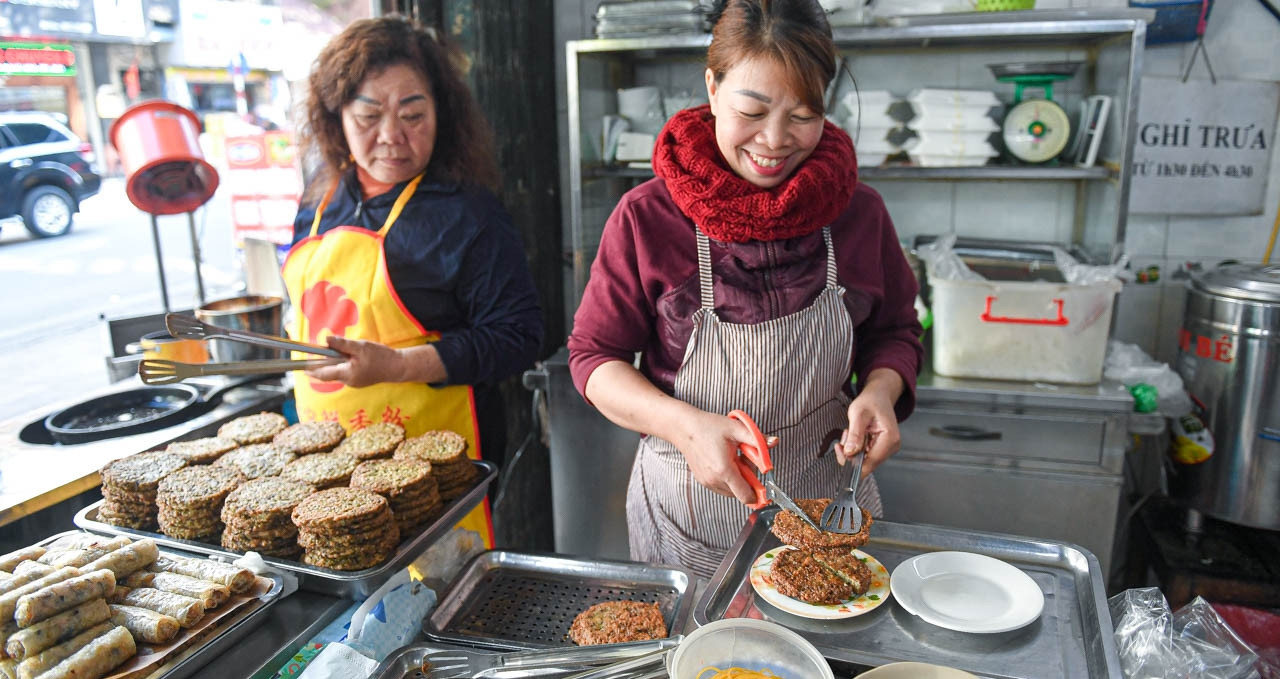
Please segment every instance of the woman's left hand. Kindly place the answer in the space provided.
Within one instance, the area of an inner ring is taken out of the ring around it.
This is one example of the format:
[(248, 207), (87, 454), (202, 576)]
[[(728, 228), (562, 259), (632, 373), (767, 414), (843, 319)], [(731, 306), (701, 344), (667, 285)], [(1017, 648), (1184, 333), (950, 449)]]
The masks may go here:
[(903, 388), (901, 377), (894, 371), (887, 369), (877, 369), (872, 372), (858, 396), (853, 400), (848, 409), (849, 427), (843, 432), (841, 440), (835, 447), (838, 463), (842, 465), (866, 446), (866, 454), (863, 464), (862, 477), (867, 476), (879, 465), (900, 449), (901, 439), (894, 405)]
[(406, 369), (403, 353), (389, 346), (375, 342), (360, 340), (352, 340), (331, 334), (327, 339), (328, 346), (344, 354), (347, 361), (334, 365), (308, 369), (306, 373), (316, 380), (340, 382), (350, 387), (363, 387), (379, 383), (405, 381)]

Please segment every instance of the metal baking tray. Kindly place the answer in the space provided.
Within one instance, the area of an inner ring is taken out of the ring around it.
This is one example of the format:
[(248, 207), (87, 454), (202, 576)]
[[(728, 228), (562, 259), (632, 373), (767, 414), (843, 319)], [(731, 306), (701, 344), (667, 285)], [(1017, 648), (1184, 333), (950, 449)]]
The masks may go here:
[(574, 645), (567, 635), (571, 624), (578, 613), (599, 602), (615, 600), (631, 600), (658, 603), (670, 634), (682, 631), (693, 603), (694, 575), (681, 567), (630, 562), (587, 559), (550, 554), (492, 550), (474, 556), (447, 588), (432, 614), (422, 621), (425, 636), (436, 641), (503, 650), (542, 648)]
[[(256, 608), (230, 619), (222, 629), (215, 628), (212, 635), (180, 651), (157, 667), (153, 667), (146, 676), (156, 679), (184, 679), (198, 672), (208, 661), (234, 646), (266, 620), (266, 615), (273, 604), (283, 598), (284, 580), (279, 572), (266, 572), (258, 576), (272, 580), (272, 586), (257, 599), (261, 602)], [(81, 533), (81, 531), (64, 531), (36, 543), (45, 546), (64, 536)], [(167, 550), (161, 550), (161, 554), (176, 553), (180, 556), (195, 557), (196, 555), (180, 550)]]
[(912, 556), (929, 552), (951, 550), (977, 553), (1000, 559), (1023, 570), (1041, 589), (1046, 599), (1041, 617), (1026, 627), (1005, 633), (973, 634), (951, 631), (925, 622), (905, 611), (894, 598), (869, 613), (842, 620), (812, 620), (782, 612), (756, 596), (748, 576), (757, 555), (782, 543), (768, 531), (778, 507), (770, 506), (752, 513), (694, 609), (694, 619), (698, 627), (723, 618), (761, 618), (782, 624), (810, 640), (828, 659), (871, 667), (899, 661), (919, 661), (958, 668), (982, 676), (1002, 679), (1121, 678), (1122, 674), (1111, 623), (1099, 563), (1093, 553), (1068, 543), (924, 525), (876, 520), (863, 550), (876, 558), (890, 571)]
[[(484, 460), (470, 460), (482, 471), (474, 485), (462, 496), (447, 503), (443, 514), (412, 537), (401, 541), (391, 559), (376, 567), (354, 571), (342, 571), (312, 566), (299, 561), (264, 556), (266, 563), (298, 574), (300, 589), (356, 600), (365, 599), (393, 574), (406, 567), (429, 546), (450, 529), (485, 498), (487, 489), (497, 475), (498, 465)], [(159, 533), (112, 525), (98, 520), (98, 510), (103, 501), (98, 501), (79, 511), (73, 519), (76, 526), (96, 533), (152, 538), (159, 544), (195, 553), (239, 558), (244, 552), (227, 549), (219, 545), (175, 538)]]

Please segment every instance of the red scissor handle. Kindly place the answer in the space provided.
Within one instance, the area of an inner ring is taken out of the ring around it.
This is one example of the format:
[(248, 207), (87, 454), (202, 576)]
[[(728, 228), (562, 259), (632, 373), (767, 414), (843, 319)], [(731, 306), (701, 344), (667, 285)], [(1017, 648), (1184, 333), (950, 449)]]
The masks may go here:
[(743, 477), (753, 489), (756, 495), (756, 502), (747, 505), (753, 509), (759, 509), (771, 503), (767, 491), (758, 478), (755, 471), (747, 464), (748, 460), (762, 473), (770, 473), (773, 469), (768, 446), (764, 436), (752, 418), (742, 410), (732, 410), (727, 416), (740, 422), (746, 426), (754, 439), (756, 444), (738, 443), (739, 455), (735, 457), (735, 463)]

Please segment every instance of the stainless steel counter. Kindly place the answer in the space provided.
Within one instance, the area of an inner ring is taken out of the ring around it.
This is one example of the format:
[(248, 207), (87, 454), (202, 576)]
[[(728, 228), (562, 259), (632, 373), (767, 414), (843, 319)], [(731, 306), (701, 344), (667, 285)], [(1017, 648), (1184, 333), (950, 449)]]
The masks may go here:
[(101, 390), (89, 392), (72, 401), (50, 405), (15, 417), (0, 423), (0, 527), (99, 486), (98, 470), (108, 462), (136, 453), (157, 448), (179, 439), (213, 435), (221, 424), (235, 417), (264, 410), (278, 410), (289, 390), (279, 378), (232, 387), (198, 410), (194, 417), (160, 430), (72, 445), (54, 443), (40, 424), (49, 414), (86, 400), (140, 386), (141, 382), (135, 378)]

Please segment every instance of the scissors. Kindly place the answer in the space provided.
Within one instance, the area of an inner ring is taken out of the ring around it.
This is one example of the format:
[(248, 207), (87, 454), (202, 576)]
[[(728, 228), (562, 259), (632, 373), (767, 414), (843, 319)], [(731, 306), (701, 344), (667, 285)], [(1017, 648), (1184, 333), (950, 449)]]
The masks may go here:
[[(743, 410), (733, 410), (726, 415), (746, 425), (755, 443), (738, 443), (739, 455), (735, 456), (735, 463), (744, 479), (754, 490), (757, 502), (747, 504), (751, 509), (760, 509), (773, 502), (797, 515), (807, 524), (820, 532), (822, 531), (802, 509), (776, 484), (769, 450), (764, 435), (751, 417)], [(748, 463), (749, 462), (759, 470), (759, 477)]]

